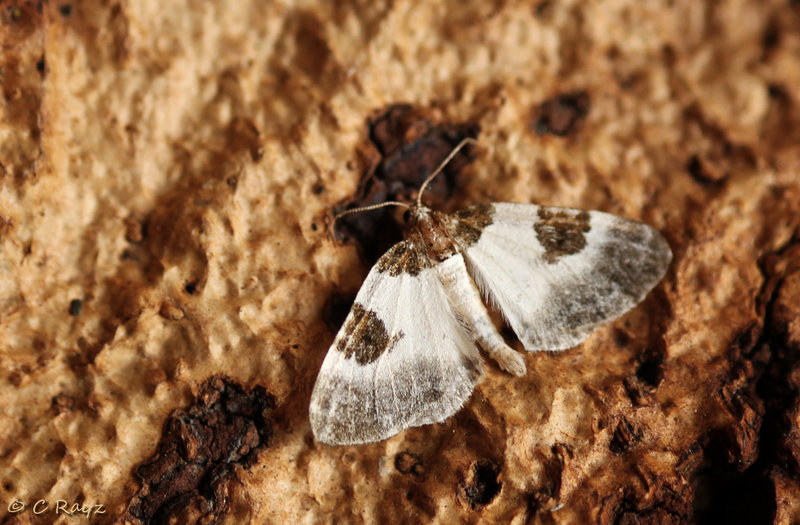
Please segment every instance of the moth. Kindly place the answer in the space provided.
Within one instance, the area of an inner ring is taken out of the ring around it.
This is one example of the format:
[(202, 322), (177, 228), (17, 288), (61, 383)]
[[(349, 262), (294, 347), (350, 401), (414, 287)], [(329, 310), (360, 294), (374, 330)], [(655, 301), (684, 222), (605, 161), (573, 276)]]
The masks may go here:
[(490, 318), (484, 300), (498, 309), (528, 352), (565, 350), (580, 344), (598, 326), (611, 321), (638, 304), (663, 277), (672, 259), (671, 249), (660, 233), (642, 223), (602, 212), (509, 203), (478, 204), (447, 215), (424, 206), (420, 201), (425, 187), (469, 139), (459, 145), (420, 188), (415, 204), (386, 203), (407, 206), (408, 223), (404, 238), (381, 257), (368, 274), (343, 325), (327, 353), (313, 389), (309, 411), (312, 430), (317, 441), (336, 446), (380, 441), (410, 427), (441, 422), (458, 411), (466, 402), (483, 372), (482, 349), (502, 369), (518, 377), (527, 373), (523, 355), (508, 346)]

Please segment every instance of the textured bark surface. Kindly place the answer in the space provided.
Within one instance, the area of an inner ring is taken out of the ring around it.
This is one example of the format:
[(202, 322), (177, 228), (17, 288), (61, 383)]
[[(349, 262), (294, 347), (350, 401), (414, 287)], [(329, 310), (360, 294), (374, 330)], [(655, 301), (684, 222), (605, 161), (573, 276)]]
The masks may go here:
[[(800, 511), (800, 3), (794, 0), (515, 2), (159, 2), (154, 1), (0, 1), (0, 520), (10, 523), (75, 521), (55, 512), (56, 500), (104, 507), (94, 522), (435, 522), (560, 523), (799, 522)], [(478, 137), (479, 147), (463, 152), (426, 194), (426, 202), (444, 211), (493, 200), (602, 210), (646, 222), (664, 233), (676, 256), (664, 281), (635, 309), (566, 352), (528, 354), (526, 377), (514, 378), (491, 365), (464, 409), (444, 423), (409, 430), (384, 442), (355, 448), (316, 445), (308, 423), (308, 400), (319, 366), (370, 264), (401, 235), (398, 210), (353, 216), (343, 223), (337, 240), (330, 230), (331, 212), (353, 205), (411, 198), (423, 177), (464, 136)], [(51, 505), (43, 517), (32, 514), (37, 499)]]

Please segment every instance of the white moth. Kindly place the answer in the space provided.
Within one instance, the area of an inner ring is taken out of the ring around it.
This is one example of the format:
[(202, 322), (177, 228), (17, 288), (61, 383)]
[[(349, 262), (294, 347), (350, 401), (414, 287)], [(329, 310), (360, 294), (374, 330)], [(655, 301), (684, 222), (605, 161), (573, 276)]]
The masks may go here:
[(316, 441), (334, 445), (358, 444), (382, 440), (410, 427), (440, 422), (457, 412), (469, 397), (482, 373), (481, 348), (503, 369), (519, 377), (527, 372), (523, 356), (508, 346), (489, 317), (482, 298), (499, 309), (527, 351), (562, 350), (577, 346), (598, 326), (614, 319), (639, 303), (664, 275), (673, 256), (667, 243), (658, 232), (644, 224), (606, 213), (511, 203), (478, 204), (449, 215), (429, 209), (419, 202), (426, 185), (457, 152), (463, 142), (421, 186), (417, 202), (408, 209), (410, 219), (405, 238), (382, 256), (368, 274), (343, 325), (325, 357), (310, 400), (310, 422)]

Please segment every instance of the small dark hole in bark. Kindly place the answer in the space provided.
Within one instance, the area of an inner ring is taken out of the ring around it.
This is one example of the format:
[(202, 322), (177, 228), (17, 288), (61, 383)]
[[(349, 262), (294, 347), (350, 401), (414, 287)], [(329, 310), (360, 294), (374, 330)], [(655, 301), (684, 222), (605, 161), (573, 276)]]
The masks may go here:
[(622, 347), (626, 347), (630, 343), (630, 339), (629, 335), (625, 332), (621, 330), (614, 330), (614, 336), (615, 340), (618, 346)]
[(74, 299), (70, 301), (69, 310), (69, 314), (72, 316), (79, 316), (82, 311), (82, 299)]
[(407, 451), (403, 451), (395, 456), (395, 468), (403, 474), (412, 474), (416, 476), (420, 475), (424, 473), (424, 467), (423, 462), (420, 456), (416, 454)]
[(773, 19), (767, 23), (767, 25), (762, 36), (762, 43), (764, 51), (768, 52), (775, 48), (780, 44), (781, 38), (780, 27)]
[(660, 383), (663, 378), (663, 357), (659, 354), (650, 351), (646, 351), (642, 357), (636, 372), (636, 375), (638, 379), (650, 386), (655, 387)]
[(494, 461), (484, 459), (473, 463), (472, 470), (464, 487), (464, 493), (468, 501), (473, 509), (483, 506), (491, 502), (497, 495), (500, 491), (502, 484), (499, 480), (500, 468)]
[(609, 446), (610, 450), (616, 454), (624, 453), (639, 442), (641, 438), (641, 432), (637, 429), (628, 421), (624, 419), (617, 425)]

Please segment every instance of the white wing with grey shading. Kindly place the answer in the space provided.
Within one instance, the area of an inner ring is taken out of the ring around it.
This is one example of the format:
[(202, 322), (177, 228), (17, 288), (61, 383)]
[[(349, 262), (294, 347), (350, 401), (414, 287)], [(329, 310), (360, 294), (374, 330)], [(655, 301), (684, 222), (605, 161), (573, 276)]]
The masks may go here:
[(481, 359), (477, 349), (452, 312), (434, 262), (410, 240), (397, 244), (382, 257), (371, 270), (357, 296), (354, 305), (329, 350), (323, 363), (312, 394), (310, 406), (310, 421), (315, 438), (322, 443), (341, 445), (365, 443), (385, 439), (407, 428), (442, 421), (459, 410), (470, 395), (481, 372)]
[(483, 220), (477, 228), (468, 222), (458, 222), (465, 234), (455, 236), (465, 258), (470, 272), (485, 297), (497, 305), (527, 350), (563, 350), (579, 344), (598, 326), (617, 317), (640, 302), (665, 274), (671, 259), (669, 246), (660, 234), (645, 224), (597, 211), (583, 211), (523, 204), (496, 203), (468, 208), (454, 215), (457, 220), (469, 221), (478, 215)]

